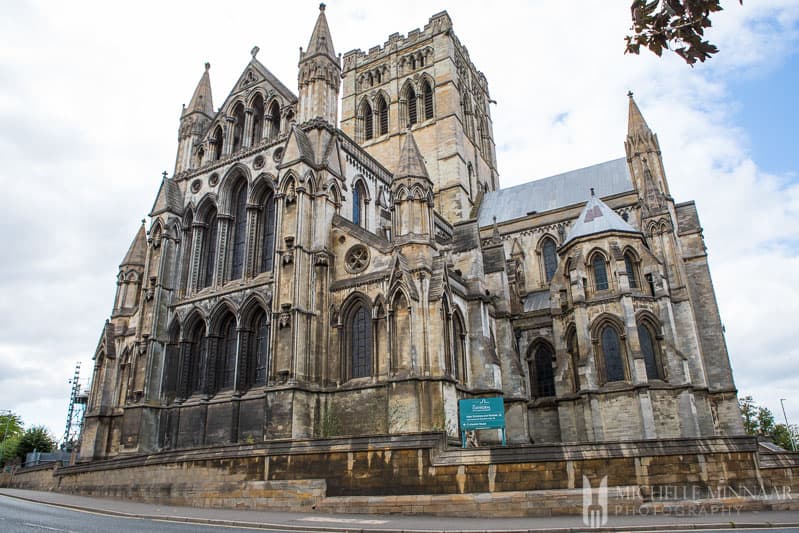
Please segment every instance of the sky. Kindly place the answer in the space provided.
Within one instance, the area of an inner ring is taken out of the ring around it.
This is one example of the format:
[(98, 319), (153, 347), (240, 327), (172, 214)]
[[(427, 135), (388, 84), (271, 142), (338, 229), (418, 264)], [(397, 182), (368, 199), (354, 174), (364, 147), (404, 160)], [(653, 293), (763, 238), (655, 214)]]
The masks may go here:
[[(782, 421), (781, 397), (791, 423), (799, 423), (799, 344), (796, 340), (799, 293), (799, 153), (797, 145), (799, 66), (799, 2), (792, 0), (723, 1), (724, 11), (713, 16), (714, 27), (707, 34), (721, 52), (707, 63), (690, 68), (676, 56), (624, 55), (624, 38), (629, 28), (629, 1), (460, 1), (450, 4), (435, 0), (395, 3), (329, 0), (326, 12), (337, 52), (382, 45), (390, 34), (422, 27), (433, 13), (448, 10), (456, 33), (488, 80), (501, 187), (512, 185), (624, 156), (628, 89), (632, 91), (650, 127), (658, 134), (671, 191), (677, 202), (696, 200), (709, 252), (710, 265), (739, 393), (769, 407)], [(260, 46), (259, 60), (296, 93), (298, 47), (306, 47), (319, 9), (317, 2), (189, 2), (19, 1), (4, 4), (0, 25), (0, 185), (5, 206), (0, 222), (4, 253), (0, 259), (0, 406), (18, 413), (28, 426), (45, 424), (59, 439), (64, 431), (72, 372), (79, 361), (86, 380), (103, 323), (111, 312), (118, 266), (157, 193), (162, 171), (173, 172), (181, 104), (187, 104), (208, 60), (216, 106), (220, 105), (249, 60), (252, 46)]]

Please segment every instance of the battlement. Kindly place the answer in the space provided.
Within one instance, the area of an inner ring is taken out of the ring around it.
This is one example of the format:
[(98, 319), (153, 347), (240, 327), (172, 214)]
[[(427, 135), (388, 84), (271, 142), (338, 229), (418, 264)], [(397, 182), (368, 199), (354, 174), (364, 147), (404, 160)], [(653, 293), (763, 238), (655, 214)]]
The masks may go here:
[(416, 44), (437, 34), (445, 32), (452, 28), (452, 21), (446, 11), (442, 11), (431, 16), (428, 22), (422, 30), (416, 28), (409, 31), (406, 37), (399, 33), (392, 33), (384, 44), (371, 47), (367, 53), (359, 49), (349, 51), (343, 55), (343, 71), (346, 72), (375, 61), (383, 59), (393, 53)]

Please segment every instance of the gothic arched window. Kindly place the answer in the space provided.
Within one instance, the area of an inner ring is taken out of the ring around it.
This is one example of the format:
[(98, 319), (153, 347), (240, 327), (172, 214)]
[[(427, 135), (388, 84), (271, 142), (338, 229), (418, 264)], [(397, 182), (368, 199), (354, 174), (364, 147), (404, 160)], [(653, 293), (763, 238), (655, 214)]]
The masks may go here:
[(545, 238), (541, 248), (543, 259), (546, 283), (550, 281), (554, 275), (557, 268), (557, 255), (555, 242), (550, 238)]
[(182, 256), (181, 273), (181, 282), (180, 286), (184, 295), (190, 292), (191, 286), (189, 273), (192, 260), (193, 225), (193, 212), (187, 208), (183, 226), (183, 238), (180, 247)]
[(233, 388), (236, 367), (237, 351), (237, 340), (236, 321), (233, 316), (229, 316), (224, 323), (221, 329), (221, 337), (217, 346), (217, 386), (218, 390), (227, 390)]
[(605, 377), (607, 382), (618, 381), (623, 381), (625, 378), (622, 347), (618, 332), (611, 325), (607, 325), (602, 328), (600, 336), (601, 346), (605, 370)]
[(275, 208), (274, 195), (269, 191), (266, 196), (261, 215), (261, 257), (260, 272), (267, 272), (273, 270), (275, 233)]
[(248, 366), (250, 373), (248, 381), (249, 385), (261, 385), (266, 384), (270, 357), (270, 341), (271, 325), (263, 311), (259, 309), (252, 323), (252, 330), (250, 336), (249, 362)]
[(216, 210), (212, 208), (209, 212), (206, 217), (207, 222), (205, 230), (202, 249), (203, 251), (203, 268), (201, 268), (201, 275), (200, 288), (209, 287), (213, 282), (215, 268), (217, 237), (217, 217)]
[(213, 148), (213, 160), (220, 160), (223, 152), (223, 142), (224, 144), (223, 132), (221, 126), (217, 126), (214, 131), (211, 141)]
[(264, 103), (263, 98), (259, 93), (254, 99), (252, 107), (253, 115), (251, 137), (251, 146), (255, 146), (261, 141), (263, 133), (264, 109)]
[(234, 108), (233, 115), (234, 122), (233, 129), (232, 152), (236, 152), (241, 149), (244, 136), (244, 127), (245, 119), (244, 106), (240, 103)]
[(273, 101), (269, 108), (268, 115), (268, 136), (269, 140), (276, 139), (280, 133), (280, 108), (277, 101)]
[(606, 266), (606, 262), (604, 256), (599, 253), (595, 253), (592, 259), (592, 264), (594, 279), (595, 290), (599, 291), (608, 289), (609, 287)]
[(459, 313), (453, 313), (452, 323), (453, 337), (453, 348), (454, 372), (456, 380), (464, 384), (467, 380), (465, 352), (465, 330)]
[(351, 377), (354, 378), (366, 377), (371, 375), (372, 345), (371, 322), (371, 317), (368, 307), (362, 304), (357, 304), (356, 308), (352, 310), (349, 326), (350, 345), (351, 355)]
[(639, 341), (644, 359), (647, 376), (648, 379), (663, 379), (661, 368), (658, 362), (658, 354), (651, 329), (646, 324), (640, 323), (637, 329), (638, 331)]
[(382, 95), (378, 95), (376, 105), (378, 120), (378, 135), (384, 135), (388, 133), (388, 106), (385, 99)]
[(424, 120), (428, 120), (432, 119), (434, 115), (433, 100), (433, 91), (431, 86), (428, 80), (425, 80), (422, 85), (422, 96), (424, 108)]
[(358, 182), (353, 189), (353, 213), (352, 222), (357, 225), (364, 227), (366, 227), (366, 215), (365, 211), (366, 201), (366, 193), (362, 182)]
[(578, 367), (579, 365), (579, 350), (576, 332), (572, 325), (567, 334), (567, 347), (570, 357), (570, 363), (571, 367), (573, 392), (579, 392), (580, 388), (579, 371)]
[(180, 345), (180, 325), (176, 320), (169, 329), (168, 336), (169, 340), (166, 346), (165, 355), (165, 367), (163, 377), (163, 387), (162, 394), (165, 401), (170, 404), (174, 399), (178, 388)]
[(555, 396), (554, 373), (552, 363), (553, 363), (554, 353), (552, 349), (547, 343), (541, 342), (535, 349), (533, 356), (529, 363), (530, 369), (531, 385), (536, 398)]
[(636, 269), (636, 263), (635, 259), (629, 251), (624, 254), (624, 259), (627, 276), (629, 283), (630, 289), (637, 289), (639, 285)]
[(405, 105), (406, 107), (405, 126), (410, 126), (418, 122), (417, 105), (417, 99), (415, 91), (411, 85), (408, 84), (405, 93)]
[(361, 110), (363, 121), (363, 137), (365, 141), (367, 141), (375, 136), (374, 125), (374, 116), (372, 113), (372, 106), (370, 106), (368, 102), (364, 102)]
[(242, 277), (244, 264), (244, 251), (246, 243), (246, 222), (247, 216), (246, 212), (247, 194), (246, 184), (242, 183), (239, 187), (234, 197), (235, 201), (232, 211), (234, 219), (232, 222), (233, 238), (233, 244), (231, 252), (231, 272), (230, 279), (239, 279)]
[(188, 368), (186, 390), (187, 396), (196, 393), (201, 392), (203, 387), (203, 377), (205, 365), (206, 353), (205, 325), (201, 322), (196, 325), (188, 339), (189, 343), (188, 350)]

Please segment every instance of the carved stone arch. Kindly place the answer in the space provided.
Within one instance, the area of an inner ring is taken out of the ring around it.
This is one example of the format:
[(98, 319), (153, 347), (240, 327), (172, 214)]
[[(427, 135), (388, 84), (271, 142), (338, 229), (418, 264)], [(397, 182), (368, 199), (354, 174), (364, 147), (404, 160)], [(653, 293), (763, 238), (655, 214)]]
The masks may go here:
[(237, 322), (237, 310), (234, 302), (227, 298), (223, 298), (217, 303), (209, 314), (208, 325), (208, 331), (215, 334), (220, 334), (219, 330), (225, 321), (226, 315), (232, 315)]
[(363, 200), (367, 203), (370, 203), (372, 199), (372, 195), (367, 181), (362, 174), (356, 174), (351, 181), (351, 186), (354, 191), (357, 184), (360, 183), (365, 196)]
[(372, 315), (374, 319), (384, 318), (387, 312), (388, 307), (385, 299), (382, 293), (377, 295), (372, 303)]
[(181, 329), (181, 342), (188, 341), (191, 334), (193, 334), (197, 327), (201, 325), (205, 328), (206, 334), (208, 330), (208, 318), (201, 308), (195, 306), (189, 311), (187, 311), (185, 319), (181, 321), (183, 325)]
[(249, 91), (248, 93), (246, 106), (252, 108), (255, 103), (255, 99), (260, 95), (265, 103), (267, 102), (268, 94), (260, 87), (256, 87)]
[(271, 302), (269, 302), (261, 294), (253, 293), (247, 297), (240, 307), (239, 313), (240, 319), (240, 325), (244, 325), (249, 323), (255, 313), (260, 309), (265, 313), (267, 322), (271, 322)]
[(394, 196), (395, 203), (404, 201), (409, 198), (409, 193), (408, 188), (401, 184), (397, 190)]
[(123, 350), (121, 356), (119, 357), (119, 361), (120, 365), (125, 365), (129, 364), (131, 359), (131, 355), (133, 351), (129, 345), (126, 345)]
[(425, 191), (421, 185), (416, 185), (412, 187), (412, 192), (411, 196), (413, 199), (426, 200), (427, 198)]
[(596, 317), (591, 323), (589, 330), (591, 334), (592, 341), (598, 340), (598, 336), (600, 329), (606, 325), (610, 325), (616, 329), (622, 339), (626, 340), (625, 326), (623, 320), (618, 316), (611, 313), (605, 312)]
[(235, 201), (235, 192), (242, 186), (249, 189), (252, 179), (249, 171), (242, 163), (238, 163), (226, 172), (219, 185), (219, 213), (231, 215), (233, 210), (233, 204)]
[(629, 244), (625, 244), (622, 249), (622, 256), (630, 254), (635, 261), (640, 262), (642, 258), (641, 255), (636, 248)]
[(125, 273), (125, 277), (124, 275), (126, 281), (138, 282), (139, 280), (139, 274), (137, 271), (133, 270), (129, 270)]
[(411, 298), (410, 293), (405, 285), (404, 281), (398, 279), (392, 284), (390, 289), (388, 293), (389, 295), (388, 299), (389, 309), (393, 309), (396, 301), (399, 296), (402, 296), (409, 307), (410, 307)]
[(290, 170), (284, 174), (280, 180), (278, 188), (281, 193), (286, 195), (293, 193), (293, 189), (298, 182), (298, 178), (296, 174), (293, 170)]
[(216, 214), (218, 211), (216, 194), (208, 192), (199, 201), (196, 209), (194, 223), (198, 222), (207, 223), (210, 213)]
[(364, 293), (360, 291), (356, 290), (349, 294), (345, 299), (341, 306), (342, 313), (342, 317), (346, 316), (354, 305), (359, 302), (365, 304), (371, 311), (372, 304), (372, 300)]
[(180, 218), (176, 217), (169, 217), (164, 223), (164, 232), (162, 238), (167, 238), (172, 239), (178, 241), (181, 239), (181, 235), (182, 223)]
[(317, 182), (317, 178), (313, 170), (309, 170), (303, 174), (301, 178), (301, 182), (304, 183), (306, 191), (310, 194), (314, 194), (318, 191)]
[(587, 254), (585, 254), (585, 268), (591, 268), (595, 256), (600, 255), (604, 260), (606, 264), (610, 263), (611, 257), (609, 253), (604, 249), (598, 246), (594, 246), (596, 247), (591, 248)]
[(182, 329), (183, 329), (181, 321), (178, 315), (176, 314), (168, 321), (167, 332), (167, 337), (170, 343), (175, 343), (179, 342)]
[(342, 202), (342, 193), (338, 183), (334, 178), (329, 178), (325, 186), (325, 189), (330, 199), (336, 206), (340, 206)]
[(274, 193), (276, 185), (275, 179), (273, 175), (269, 173), (261, 173), (252, 180), (252, 185), (249, 190), (248, 202), (249, 204), (258, 205), (263, 202), (264, 199), (267, 194)]
[(154, 242), (162, 238), (164, 229), (162, 220), (158, 217), (153, 220), (149, 231), (149, 235), (150, 239)]
[(662, 338), (663, 328), (661, 321), (653, 312), (648, 309), (640, 309), (635, 313), (636, 324), (644, 323), (644, 322), (651, 326), (658, 338)]

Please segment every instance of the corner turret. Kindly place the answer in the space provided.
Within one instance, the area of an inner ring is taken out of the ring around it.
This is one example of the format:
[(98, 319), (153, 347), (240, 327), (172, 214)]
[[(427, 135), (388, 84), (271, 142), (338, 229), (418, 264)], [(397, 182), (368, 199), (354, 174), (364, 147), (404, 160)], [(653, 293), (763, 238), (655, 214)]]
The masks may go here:
[(325, 15), (325, 4), (321, 3), (319, 7), (320, 11), (306, 51), (300, 50), (299, 71), (298, 80), (299, 100), (298, 122), (302, 123), (319, 117), (337, 127), (338, 103), (338, 98), (341, 75), (341, 63), (340, 58), (336, 56), (330, 32)]
[(179, 143), (175, 167), (175, 174), (200, 166), (204, 155), (200, 146), (202, 133), (214, 115), (213, 108), (212, 94), (209, 74), (210, 64), (205, 62), (205, 70), (195, 90), (188, 107), (184, 107), (181, 113), (179, 133)]

